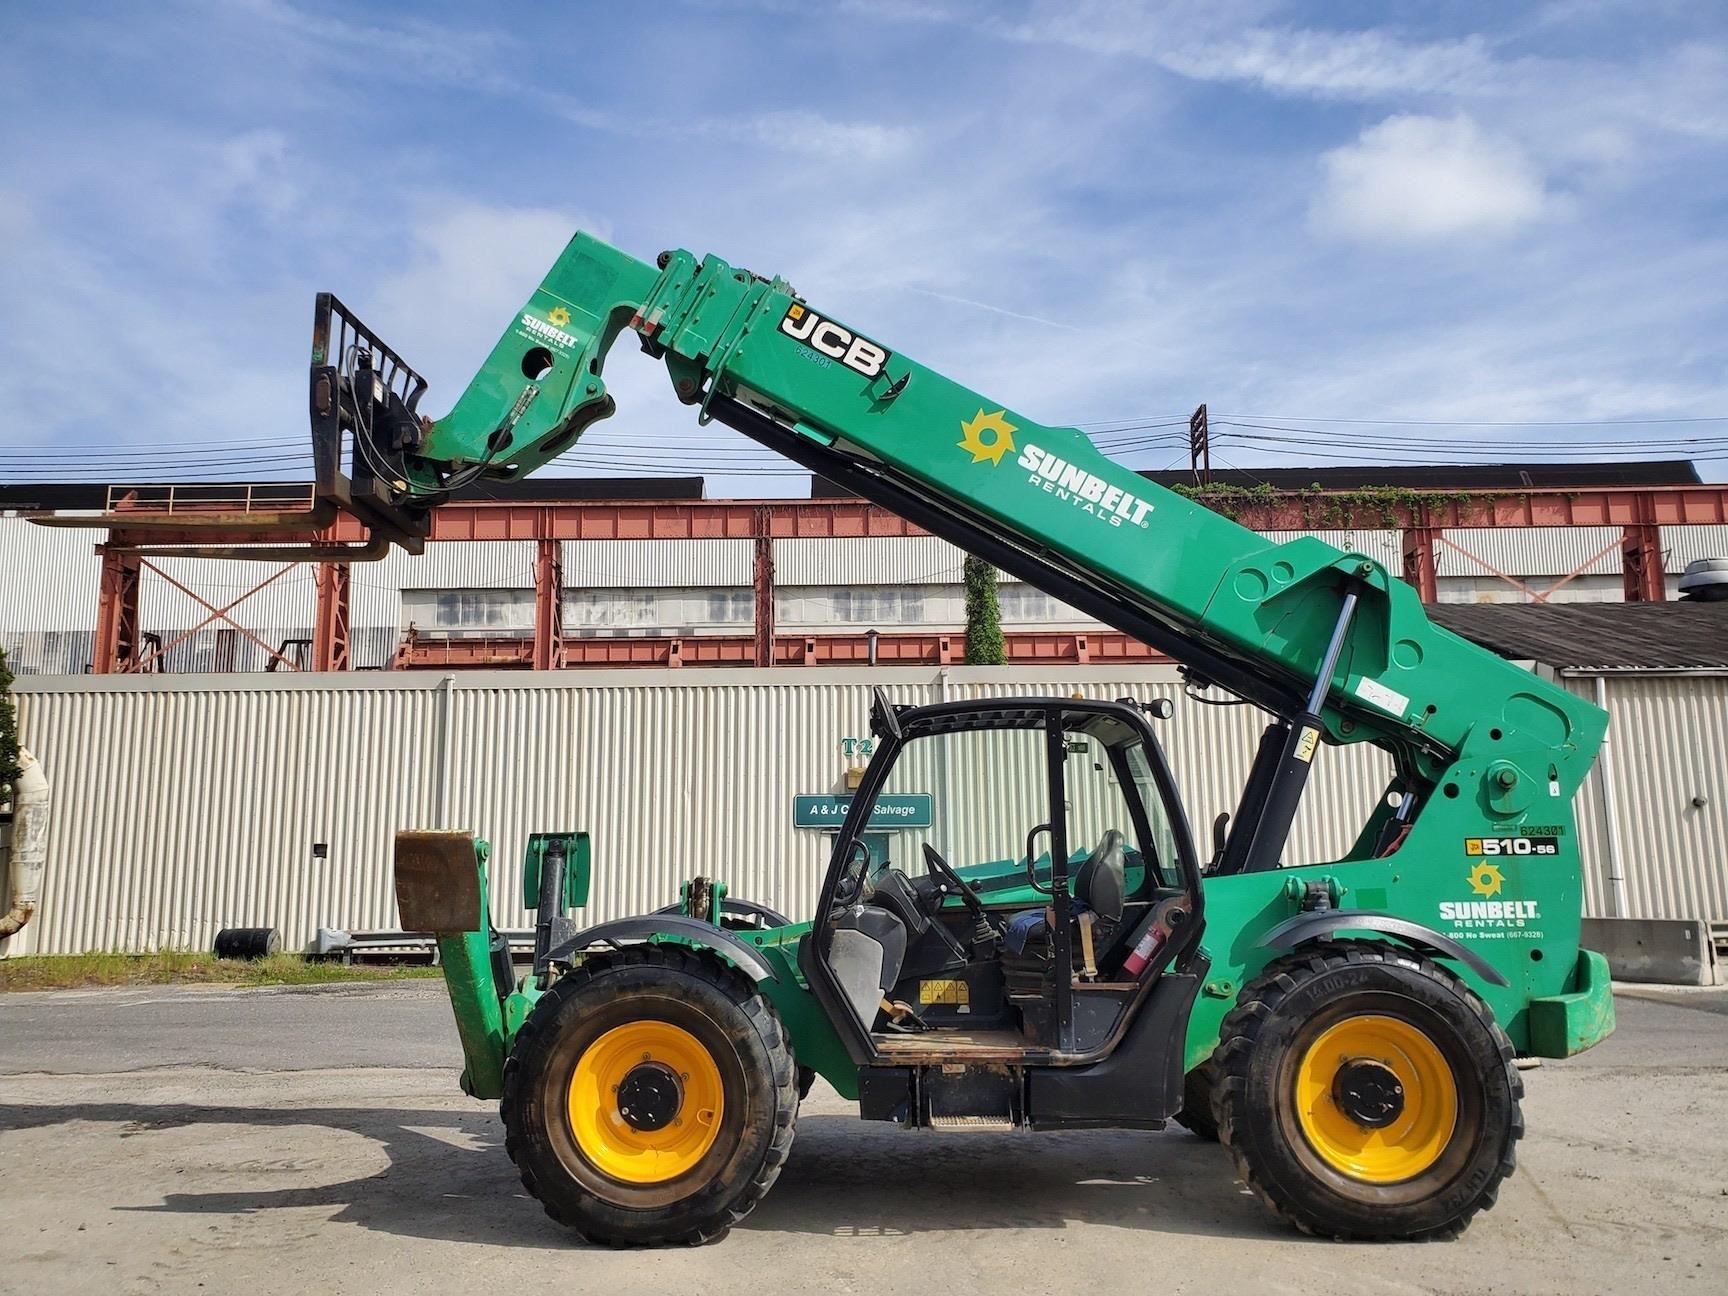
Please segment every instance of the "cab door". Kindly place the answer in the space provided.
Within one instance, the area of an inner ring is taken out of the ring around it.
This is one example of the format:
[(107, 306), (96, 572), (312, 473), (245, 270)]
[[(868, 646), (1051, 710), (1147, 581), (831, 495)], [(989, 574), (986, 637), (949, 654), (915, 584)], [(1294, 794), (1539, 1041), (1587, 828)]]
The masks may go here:
[[(994, 935), (958, 897), (942, 865), (962, 875), (984, 907), (993, 911), (1068, 903), (1068, 847), (1061, 789), (1063, 747), (1059, 711), (1051, 707), (979, 702), (963, 707), (925, 708), (909, 717), (904, 733), (885, 736), (836, 843), (830, 874), (819, 909), (817, 942), (861, 1039), (886, 1026), (878, 1003), (898, 984), (906, 998), (915, 998), (922, 982), (966, 981), (968, 965), (994, 961)], [(981, 983), (968, 996), (966, 1017), (980, 1028), (999, 1025), (1000, 1006)], [(1044, 867), (1056, 894), (1035, 894), (1028, 885), (1028, 853)], [(872, 962), (880, 962), (878, 994), (872, 998)]]

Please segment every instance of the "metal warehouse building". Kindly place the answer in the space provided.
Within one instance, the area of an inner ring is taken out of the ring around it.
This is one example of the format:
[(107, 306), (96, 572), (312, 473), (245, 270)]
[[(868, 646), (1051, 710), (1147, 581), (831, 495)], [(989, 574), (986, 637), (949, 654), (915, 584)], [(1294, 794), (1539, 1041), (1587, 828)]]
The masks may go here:
[[(220, 671), (316, 665), (323, 580), (340, 568), (342, 659), (353, 669), (645, 665), (837, 665), (854, 662), (957, 664), (964, 599), (961, 551), (904, 523), (885, 527), (817, 481), (811, 501), (705, 501), (701, 479), (599, 482), (546, 479), (522, 484), (509, 498), (472, 506), (458, 539), (435, 539), (418, 558), (400, 553), (366, 564), (293, 564), (160, 558), (126, 564), (111, 542), (104, 561), (93, 550), (101, 531), (41, 528), (21, 515), (30, 504), (97, 511), (115, 496), (99, 487), (0, 487), (0, 545), (7, 567), (0, 607), (0, 642), (18, 675), (145, 670)], [(1252, 501), (1259, 489), (1320, 490), (1318, 507), (1259, 511), (1268, 522), (1307, 513), (1347, 525), (1259, 527), (1272, 541), (1312, 534), (1402, 571), (1436, 603), (1617, 601), (1625, 597), (1658, 598), (1690, 561), (1728, 555), (1721, 488), (1703, 487), (1688, 463), (1384, 470), (1271, 470), (1215, 483)], [(1032, 587), (1005, 578), (1000, 595), (1011, 661), (1027, 664), (1155, 659), (1154, 655)], [(1541, 498), (1555, 520), (1495, 519), (1496, 525), (1448, 525), (1422, 505), (1398, 504), (1409, 525), (1387, 525), (1391, 493), (1457, 500), (1439, 488), (1495, 492), (1511, 507)], [(1578, 493), (1608, 481), (1623, 508), (1670, 507), (1680, 522), (1578, 525), (1602, 513), (1574, 504)], [(131, 657), (101, 625), (118, 579), (130, 579)], [(656, 509), (666, 522), (688, 513), (687, 538), (652, 538), (680, 528), (646, 525), (631, 538), (570, 538), (570, 532), (606, 535)], [(554, 644), (545, 643), (547, 610), (555, 612)], [(1636, 531), (1648, 554), (1629, 548)]]
[[(1006, 668), (960, 667), (947, 640), (961, 636), (961, 553), (913, 528), (847, 536), (831, 529), (847, 503), (701, 501), (699, 483), (680, 501), (595, 503), (615, 516), (719, 520), (737, 529), (676, 538), (548, 538), (446, 539), (343, 575), (347, 663), (349, 672), (295, 671), (291, 640), (309, 640), (327, 573), (314, 566), (165, 559), (134, 569), (137, 631), (164, 647), (145, 672), (89, 676), (111, 563), (92, 552), (100, 533), (35, 527), (21, 517), (0, 517), (0, 642), (14, 658), (22, 735), (51, 773), (57, 805), (42, 913), (4, 953), (209, 946), (219, 927), (267, 923), (301, 946), (321, 927), (393, 929), (390, 835), (401, 826), (471, 828), (496, 843), (495, 918), (520, 927), (518, 854), (528, 831), (586, 827), (597, 843), (593, 917), (602, 919), (673, 901), (680, 878), (706, 872), (787, 913), (808, 910), (825, 861), (821, 832), (793, 826), (792, 798), (844, 789), (846, 738), (860, 736), (873, 684), (903, 703), (1027, 692), (1173, 698), (1176, 715), (1162, 727), (1197, 836), (1219, 811), (1233, 810), (1259, 730), (1252, 710), (1194, 706), (1168, 662), (1113, 654), (1108, 633), (1031, 588), (1004, 585), (1004, 624), (1026, 655)], [(1591, 915), (1728, 920), (1728, 603), (1618, 602), (1627, 593), (1655, 599), (1691, 559), (1728, 555), (1723, 487), (1666, 486), (1681, 522), (1589, 512), (1569, 488), (1537, 481), (1525, 487), (1595, 525), (1449, 526), (1481, 514), (1401, 503), (1398, 524), (1347, 528), (1265, 526), (1269, 539), (1313, 533), (1402, 571), (1430, 597), (1438, 621), (1603, 703), (1614, 717), (1608, 754), (1577, 801)], [(1345, 850), (1387, 776), (1377, 752), (1355, 748), (1326, 751), (1293, 838), (1292, 860), (1322, 860)], [(567, 665), (622, 660), (661, 669), (457, 670), (459, 664), (498, 659), (525, 666), (544, 641), (549, 587)], [(543, 527), (562, 505), (496, 505), (505, 522)], [(199, 622), (257, 585), (242, 624)], [(878, 636), (900, 656), (842, 658)], [(831, 528), (821, 535), (763, 524), (785, 519)], [(1512, 488), (1517, 518), (1534, 507)]]

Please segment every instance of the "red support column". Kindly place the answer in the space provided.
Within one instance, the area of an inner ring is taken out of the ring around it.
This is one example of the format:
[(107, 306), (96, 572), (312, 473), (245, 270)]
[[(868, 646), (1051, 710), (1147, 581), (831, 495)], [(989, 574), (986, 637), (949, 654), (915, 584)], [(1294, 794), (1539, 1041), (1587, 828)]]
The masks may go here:
[(138, 670), (139, 628), (139, 598), (141, 558), (129, 550), (100, 545), (101, 563), (98, 616), (92, 651), (91, 669), (96, 674), (129, 673)]
[(1662, 601), (1666, 600), (1665, 566), (1661, 543), (1660, 526), (1648, 520), (1650, 510), (1646, 507), (1639, 507), (1640, 521), (1622, 527), (1623, 595), (1626, 601)]
[(1438, 602), (1437, 571), (1434, 528), (1426, 525), (1426, 508), (1421, 509), (1421, 521), (1425, 524), (1405, 528), (1402, 533), (1403, 559), (1402, 578), (1417, 591), (1421, 602), (1430, 604)]
[(753, 531), (754, 559), (754, 664), (759, 667), (774, 666), (774, 566), (772, 530), (773, 506), (758, 506), (755, 511)]
[(554, 539), (542, 539), (537, 542), (536, 571), (536, 596), (532, 668), (536, 670), (560, 670), (565, 663), (562, 623), (562, 542)]
[(319, 563), (315, 569), (316, 601), (312, 666), (313, 671), (345, 671), (350, 669), (351, 585), (351, 565), (347, 563)]

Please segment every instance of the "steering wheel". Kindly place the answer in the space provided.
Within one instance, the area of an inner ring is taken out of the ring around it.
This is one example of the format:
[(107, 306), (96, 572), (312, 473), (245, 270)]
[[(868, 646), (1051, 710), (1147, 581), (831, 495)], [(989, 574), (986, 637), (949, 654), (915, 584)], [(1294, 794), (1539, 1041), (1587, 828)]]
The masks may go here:
[(951, 889), (961, 897), (967, 909), (977, 918), (987, 922), (986, 911), (975, 891), (956, 873), (930, 844), (926, 843), (922, 846), (923, 857), (930, 871), (937, 875), (946, 888)]

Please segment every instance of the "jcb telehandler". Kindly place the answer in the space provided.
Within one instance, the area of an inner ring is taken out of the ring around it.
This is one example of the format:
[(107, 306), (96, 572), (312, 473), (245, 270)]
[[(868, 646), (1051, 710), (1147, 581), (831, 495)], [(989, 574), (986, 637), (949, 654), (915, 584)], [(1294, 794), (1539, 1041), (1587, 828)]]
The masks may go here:
[[(1200, 855), (1155, 731), (1169, 706), (1017, 696), (901, 709), (878, 695), (869, 719), (880, 743), (837, 834), (816, 910), (795, 922), (695, 877), (673, 909), (579, 929), (568, 913), (587, 899), (590, 847), (582, 834), (539, 834), (527, 844), (527, 900), (539, 914), (533, 971), (519, 981), (487, 914), (487, 846), (462, 833), (402, 833), (395, 877), (404, 926), (437, 932), (473, 1097), (501, 1100), (509, 1154), (550, 1215), (598, 1242), (697, 1243), (721, 1236), (768, 1192), (791, 1150), (800, 1097), (819, 1074), (869, 1118), (936, 1130), (1159, 1128), (1172, 1118), (1228, 1146), (1247, 1185), (1298, 1229), (1341, 1238), (1449, 1238), (1495, 1200), (1521, 1134), (1519, 1054), (1561, 1058), (1592, 1046), (1614, 1027), (1606, 961), (1580, 948), (1581, 877), (1572, 799), (1604, 738), (1606, 716), (1578, 698), (1431, 624), (1412, 589), (1370, 559), (1307, 537), (1278, 545), (1110, 461), (1077, 429), (1042, 425), (931, 370), (802, 300), (788, 284), (677, 250), (646, 263), (578, 234), (516, 317), (450, 414), (433, 422), (417, 412), (425, 381), (329, 295), (319, 297), (311, 380), (320, 490), (327, 507), (361, 516), (379, 540), (417, 548), (435, 504), (475, 481), (526, 476), (612, 411), (601, 363), (623, 333), (666, 366), (681, 401), (1178, 660), (1191, 694), (1254, 705), (1269, 717), (1233, 818)], [(1286, 838), (1314, 762), (1331, 746), (1367, 742), (1387, 753), (1394, 774), (1349, 852), (1334, 862), (1285, 867)], [(929, 796), (929, 826), (868, 834), (874, 810)]]

